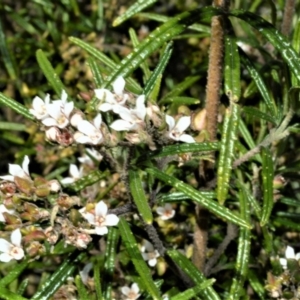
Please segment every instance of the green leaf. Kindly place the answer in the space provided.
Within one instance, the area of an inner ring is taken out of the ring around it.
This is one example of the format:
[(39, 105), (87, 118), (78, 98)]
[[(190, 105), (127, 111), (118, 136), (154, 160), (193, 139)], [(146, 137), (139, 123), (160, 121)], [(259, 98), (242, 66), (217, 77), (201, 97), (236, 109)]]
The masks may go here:
[(3, 287), (0, 287), (0, 291), (1, 299), (10, 300), (27, 300), (27, 298), (25, 298), (19, 295), (14, 293)]
[(269, 113), (265, 113), (262, 111), (256, 108), (252, 107), (243, 107), (243, 112), (244, 112), (248, 115), (252, 117), (256, 117), (256, 118), (260, 119), (273, 123), (275, 125), (277, 125), (277, 122), (275, 118), (274, 119), (274, 115), (270, 115)]
[(299, 81), (300, 79), (300, 60), (299, 56), (293, 48), (287, 38), (278, 32), (278, 30), (271, 24), (262, 18), (257, 15), (250, 12), (239, 11), (237, 10), (229, 11), (229, 15), (239, 18), (243, 20), (255, 28), (280, 52), (284, 60), (290, 68), (290, 69), (294, 74)]
[(66, 91), (66, 89), (64, 85), (56, 73), (50, 62), (43, 51), (40, 48), (36, 53), (36, 57), (39, 65), (48, 81), (59, 97), (61, 95), (63, 90)]
[(159, 290), (154, 283), (151, 274), (151, 272), (144, 260), (139, 249), (136, 241), (132, 233), (128, 224), (125, 219), (121, 216), (119, 224), (119, 229), (123, 242), (128, 253), (131, 259), (144, 287), (152, 297), (152, 299), (156, 300), (157, 299), (161, 299)]
[[(139, 17), (157, 21), (163, 23), (164, 23), (168, 22), (171, 18), (172, 17), (168, 17), (161, 14), (149, 13), (139, 13), (138, 15)], [(203, 32), (209, 34), (210, 34), (210, 26), (198, 24), (195, 24), (188, 27), (188, 28), (199, 32)]]
[(13, 270), (10, 270), (8, 274), (0, 280), (0, 287), (4, 287), (8, 285), (21, 276), (21, 274), (25, 269), (28, 265), (28, 260), (23, 260), (22, 262), (18, 264), (18, 263), (15, 264)]
[(206, 289), (213, 284), (216, 280), (214, 279), (209, 279), (200, 284), (199, 284), (195, 287), (188, 289), (185, 291), (176, 295), (176, 296), (171, 297), (171, 300), (184, 300), (195, 299), (194, 297), (198, 295), (199, 294), (201, 290)]
[(246, 228), (251, 228), (250, 224), (240, 217), (233, 213), (228, 209), (216, 202), (207, 198), (197, 190), (181, 181), (171, 176), (170, 176), (159, 170), (154, 168), (147, 168), (145, 171), (166, 183), (172, 186), (178, 190), (184, 193), (192, 199), (206, 208), (219, 217), (233, 223)]
[[(226, 298), (232, 300), (239, 299), (242, 295), (244, 287), (244, 283), (247, 277), (250, 257), (251, 239), (251, 233), (249, 229), (244, 228), (240, 228), (239, 234), (238, 245), (238, 249), (236, 263), (235, 267), (236, 271), (230, 290), (229, 296)], [(240, 204), (241, 216), (250, 223), (250, 212), (248, 198), (248, 193), (245, 192), (244, 183), (240, 183), (240, 195), (239, 199)]]
[(85, 286), (82, 281), (81, 277), (78, 274), (75, 278), (75, 283), (76, 285), (79, 298), (80, 299), (89, 299), (88, 291), (87, 290)]
[(3, 62), (11, 80), (16, 80), (17, 78), (17, 70), (15, 69), (15, 65), (12, 57), (8, 48), (6, 40), (4, 31), (2, 26), (2, 22), (0, 20), (0, 48), (1, 58)]
[(33, 121), (36, 119), (34, 117), (25, 106), (20, 103), (19, 103), (13, 99), (10, 98), (1, 93), (0, 94), (0, 104), (4, 104), (6, 106), (10, 108), (19, 114), (20, 114), (29, 119)]
[[(100, 263), (101, 263), (98, 259), (94, 265), (93, 272), (94, 270), (94, 279), (96, 295), (96, 299), (100, 300), (104, 300), (103, 296), (102, 295), (101, 281), (100, 270)], [(107, 300), (109, 299), (108, 297)], [(109, 237), (108, 238), (109, 240)]]
[[(196, 266), (191, 263), (190, 260), (178, 251), (176, 250), (168, 250), (167, 253), (170, 258), (177, 264), (184, 273), (186, 273), (195, 284), (195, 285), (199, 286), (203, 283), (207, 283), (207, 280), (203, 274), (196, 268)], [(199, 292), (203, 299), (208, 300), (220, 300), (220, 299), (218, 295), (211, 286), (209, 286)]]
[[(296, 25), (294, 29), (293, 39), (292, 42), (292, 46), (299, 55), (300, 51), (300, 20), (298, 20)], [(294, 74), (292, 74), (292, 79), (291, 77), (292, 85), (293, 86), (299, 86), (300, 81), (296, 78)]]
[[(95, 58), (100, 61), (107, 66), (110, 70), (114, 70), (116, 69), (118, 65), (104, 54), (97, 49), (93, 47), (87, 43), (75, 37), (69, 37), (69, 40), (86, 51)], [(126, 80), (128, 84), (128, 89), (132, 92), (137, 94), (141, 94), (142, 93), (142, 89), (138, 83), (131, 78), (127, 78)], [(108, 84), (106, 84), (107, 88)]]
[(84, 188), (93, 184), (100, 181), (101, 179), (106, 178), (107, 178), (108, 174), (107, 172), (102, 172), (98, 170), (93, 170), (95, 171), (91, 171), (88, 175), (84, 176), (73, 183), (68, 185), (65, 185), (67, 188), (73, 190), (77, 192), (83, 190)]
[(175, 88), (163, 97), (159, 102), (159, 104), (163, 104), (172, 103), (173, 99), (179, 95), (180, 95), (187, 89), (191, 86), (197, 81), (199, 80), (200, 76), (187, 76), (181, 83), (177, 84)]
[(246, 54), (240, 49), (239, 50), (240, 54), (242, 63), (245, 65), (249, 73), (256, 85), (267, 107), (272, 119), (274, 119), (271, 121), (273, 124), (276, 114), (274, 103), (271, 97), (264, 81), (263, 78), (259, 72), (254, 66)]
[(101, 73), (97, 63), (93, 58), (89, 57), (88, 60), (88, 64), (92, 72), (96, 88), (101, 88), (101, 87), (103, 83), (103, 77)]
[(164, 71), (168, 63), (173, 51), (173, 42), (171, 42), (167, 44), (156, 67), (150, 76), (146, 83), (144, 88), (143, 93), (146, 97), (147, 98), (155, 87), (157, 81), (161, 79), (160, 78)]
[(103, 274), (105, 274), (104, 278), (102, 279), (105, 279), (105, 284), (103, 290), (103, 296), (96, 298), (100, 300), (101, 298), (108, 300), (112, 299), (112, 289), (113, 277), (115, 269), (116, 261), (117, 246), (119, 239), (119, 233), (117, 229), (113, 227), (109, 228), (109, 232), (107, 237), (107, 241), (105, 253), (105, 260)]
[(266, 148), (262, 148), (262, 170), (263, 192), (263, 203), (262, 214), (260, 222), (261, 226), (265, 226), (269, 221), (274, 203), (273, 196), (273, 187), (274, 171), (272, 157), (270, 150)]
[(0, 130), (17, 131), (26, 131), (27, 127), (26, 128), (25, 124), (16, 123), (10, 122), (0, 122)]
[(260, 278), (259, 277), (254, 270), (255, 269), (249, 269), (248, 274), (248, 279), (250, 283), (250, 284), (253, 289), (258, 295), (261, 300), (265, 300), (266, 298), (266, 291), (264, 287), (265, 286), (260, 283), (264, 281)]
[(130, 74), (139, 67), (142, 62), (147, 58), (155, 51), (161, 47), (165, 42), (169, 41), (183, 31), (190, 25), (200, 20), (201, 21), (205, 20), (210, 19), (212, 15), (216, 14), (220, 11), (212, 7), (204, 7), (206, 8), (201, 8), (191, 11), (185, 12), (171, 19), (167, 22), (152, 32), (147, 39), (140, 43), (139, 47), (125, 58), (121, 62), (107, 79), (105, 87), (109, 86), (119, 76), (126, 76)]
[[(178, 202), (189, 200), (191, 198), (184, 193), (180, 192), (173, 192), (175, 193), (170, 193), (162, 195), (159, 199), (159, 203)], [(209, 199), (214, 199), (216, 198), (216, 194), (214, 192), (208, 191), (199, 191), (203, 196)]]
[(224, 61), (225, 65), (224, 72), (224, 86), (226, 95), (229, 97), (230, 101), (237, 102), (239, 101), (241, 94), (240, 65), (240, 59), (235, 37), (230, 35), (226, 35), (225, 40), (225, 56)]
[(158, 1), (156, 0), (139, 0), (137, 1), (127, 9), (127, 11), (120, 16), (114, 20), (113, 25), (115, 27), (121, 24), (125, 21), (132, 17), (134, 15), (140, 12), (146, 8), (147, 8), (156, 2)]
[(234, 150), (235, 142), (237, 138), (237, 131), (239, 119), (240, 118), (239, 107), (238, 105), (232, 102), (230, 106), (226, 111), (225, 118), (223, 125), (222, 136), (220, 147), (220, 155), (218, 164), (217, 177), (217, 198), (219, 203), (223, 205), (227, 197), (229, 185), (230, 175), (231, 177), (232, 166), (234, 155)]
[(214, 151), (219, 150), (219, 146), (220, 146), (219, 142), (203, 142), (201, 143), (192, 143), (178, 144), (167, 146), (161, 147), (163, 148), (151, 154), (151, 157), (162, 157), (174, 155), (178, 155), (186, 153), (200, 152), (209, 151)]
[[(130, 28), (129, 31), (130, 38), (132, 43), (134, 47), (133, 52), (137, 48), (140, 43), (137, 36), (135, 31), (133, 30), (135, 29)], [(145, 80), (143, 81), (147, 81), (149, 78), (151, 74), (151, 72), (147, 64), (146, 60), (143, 62), (141, 62), (140, 67), (142, 70), (143, 71)]]
[(50, 278), (48, 278), (46, 282), (44, 282), (40, 288), (31, 299), (32, 300), (46, 300), (52, 297), (55, 293), (64, 283), (67, 278), (72, 275), (79, 262), (80, 262), (85, 258), (86, 254), (82, 252), (78, 255), (79, 251), (76, 251), (66, 259), (64, 261), (56, 270)]
[(152, 212), (147, 200), (142, 183), (141, 179), (137, 171), (130, 170), (129, 173), (129, 183), (131, 194), (139, 212), (143, 220), (148, 224), (152, 224), (153, 220), (153, 217)]

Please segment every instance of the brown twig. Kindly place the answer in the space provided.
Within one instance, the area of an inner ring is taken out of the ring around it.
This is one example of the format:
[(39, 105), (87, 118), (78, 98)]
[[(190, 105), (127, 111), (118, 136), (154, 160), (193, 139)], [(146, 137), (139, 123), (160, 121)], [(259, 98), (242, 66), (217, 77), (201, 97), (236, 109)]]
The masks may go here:
[(284, 12), (281, 27), (281, 33), (286, 36), (289, 36), (291, 30), (292, 24), (296, 1), (294, 0), (286, 0), (285, 3)]

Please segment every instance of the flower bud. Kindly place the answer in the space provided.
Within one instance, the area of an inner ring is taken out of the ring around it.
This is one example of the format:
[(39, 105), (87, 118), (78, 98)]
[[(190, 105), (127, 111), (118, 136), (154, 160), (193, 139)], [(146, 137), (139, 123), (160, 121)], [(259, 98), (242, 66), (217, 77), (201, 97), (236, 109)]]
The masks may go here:
[(41, 197), (45, 197), (49, 195), (50, 191), (48, 184), (48, 181), (46, 179), (39, 177), (38, 177), (34, 179), (35, 192), (36, 196)]
[(287, 182), (286, 181), (284, 177), (280, 175), (276, 175), (273, 180), (273, 189), (279, 189), (285, 186)]
[(193, 115), (191, 124), (192, 129), (199, 131), (200, 131), (206, 128), (206, 116), (207, 114), (206, 109), (202, 109), (202, 110)]
[(52, 180), (48, 181), (48, 187), (49, 187), (51, 192), (56, 193), (60, 191), (61, 190), (61, 186), (58, 180)]
[(26, 253), (27, 253), (29, 257), (33, 258), (38, 258), (42, 255), (46, 253), (46, 250), (44, 246), (40, 243), (36, 241), (32, 241), (25, 249), (26, 249)]
[(27, 195), (30, 195), (33, 189), (33, 182), (29, 179), (23, 178), (16, 176), (14, 177), (14, 181), (16, 185), (19, 190)]
[(56, 142), (57, 140), (58, 135), (60, 135), (60, 130), (56, 127), (49, 127), (51, 128), (47, 129), (45, 133), (46, 137), (49, 141), (53, 141)]

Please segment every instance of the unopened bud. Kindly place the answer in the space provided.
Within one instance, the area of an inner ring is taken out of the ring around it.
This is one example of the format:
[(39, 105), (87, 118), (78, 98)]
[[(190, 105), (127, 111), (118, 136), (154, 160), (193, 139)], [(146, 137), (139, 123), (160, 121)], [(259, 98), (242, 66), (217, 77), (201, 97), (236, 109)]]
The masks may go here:
[(206, 109), (202, 109), (202, 110), (198, 112), (193, 116), (191, 124), (192, 124), (192, 129), (199, 131), (201, 131), (206, 128), (206, 116), (207, 114)]
[(273, 188), (275, 189), (279, 189), (285, 186), (287, 182), (286, 181), (284, 177), (280, 175), (276, 175), (273, 180)]
[(19, 176), (15, 176), (14, 178), (14, 182), (15, 182), (18, 189), (24, 193), (28, 195), (30, 195), (33, 190), (33, 183), (30, 179), (18, 177)]
[(57, 140), (58, 135), (60, 135), (60, 130), (56, 127), (50, 127), (45, 133), (46, 137), (48, 140), (56, 142)]
[(56, 193), (60, 191), (61, 190), (61, 186), (58, 180), (52, 180), (48, 181), (48, 186), (50, 189), (50, 191)]

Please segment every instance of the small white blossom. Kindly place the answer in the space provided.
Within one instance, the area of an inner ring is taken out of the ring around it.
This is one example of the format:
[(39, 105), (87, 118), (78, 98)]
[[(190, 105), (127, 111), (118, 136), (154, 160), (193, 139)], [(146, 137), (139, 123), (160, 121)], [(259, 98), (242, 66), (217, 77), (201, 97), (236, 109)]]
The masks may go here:
[(42, 122), (44, 125), (49, 127), (54, 126), (61, 128), (61, 129), (66, 127), (69, 123), (69, 119), (70, 115), (74, 108), (74, 104), (72, 101), (68, 102), (67, 101), (67, 95), (65, 91), (64, 92), (63, 90), (62, 95), (60, 100), (55, 100), (51, 103), (47, 105), (47, 109), (49, 116), (42, 120)]
[(1, 204), (0, 207), (0, 222), (5, 222), (5, 218), (3, 214), (5, 212), (10, 214), (14, 214), (15, 211), (13, 210), (7, 209), (5, 205), (3, 204)]
[(173, 218), (175, 214), (175, 210), (173, 208), (171, 204), (167, 203), (162, 207), (157, 207), (156, 212), (161, 216), (159, 217), (163, 220), (167, 220)]
[(50, 101), (50, 96), (51, 95), (47, 94), (44, 101), (40, 97), (36, 96), (33, 100), (31, 109), (29, 109), (30, 113), (35, 116), (38, 120), (41, 120), (48, 116), (48, 112), (47, 107), (49, 105)]
[(125, 81), (123, 77), (119, 76), (113, 83), (113, 89), (114, 93), (113, 93), (106, 89), (96, 89), (95, 92), (96, 97), (100, 100), (104, 100), (105, 102), (99, 105), (98, 109), (101, 111), (106, 112), (112, 110), (116, 113), (119, 113), (119, 109), (123, 107), (128, 99), (128, 94), (123, 93), (125, 85)]
[(83, 120), (79, 122), (77, 126), (78, 130), (74, 135), (74, 138), (77, 143), (84, 144), (91, 144), (96, 145), (101, 143), (103, 139), (103, 135), (100, 129), (102, 121), (102, 117), (99, 113), (93, 120), (93, 124), (87, 120)]
[(67, 177), (61, 180), (61, 183), (65, 185), (65, 184), (69, 184), (73, 183), (79, 179), (83, 176), (83, 169), (82, 167), (78, 168), (75, 164), (71, 164), (69, 168), (69, 173), (71, 176), (72, 177)]
[(88, 281), (89, 277), (89, 273), (93, 267), (93, 263), (90, 263), (86, 264), (82, 271), (79, 272), (79, 274), (83, 283), (86, 285)]
[(11, 243), (10, 243), (4, 239), (0, 238), (0, 252), (2, 252), (0, 255), (0, 261), (4, 262), (8, 262), (12, 260), (12, 259), (19, 260), (23, 258), (24, 256), (24, 251), (21, 246), (21, 242), (22, 236), (20, 230), (21, 229), (15, 229), (11, 234)]
[(188, 143), (194, 143), (195, 141), (193, 137), (187, 134), (184, 134), (184, 132), (190, 125), (191, 121), (191, 117), (187, 116), (185, 116), (181, 117), (175, 124), (175, 120), (172, 116), (166, 115), (166, 124), (167, 122), (169, 128), (168, 133), (168, 137), (176, 141), (180, 141)]
[(50, 189), (50, 191), (56, 193), (61, 190), (61, 186), (59, 182), (57, 182), (59, 181), (54, 179), (49, 181), (48, 180), (48, 185)]
[(136, 101), (136, 105), (135, 109), (131, 109), (123, 108), (119, 109), (119, 113), (118, 113), (121, 118), (121, 119), (115, 121), (109, 126), (113, 129), (117, 131), (126, 131), (137, 130), (145, 124), (144, 120), (147, 112), (145, 104), (145, 97), (144, 95), (140, 95), (137, 99)]
[(125, 296), (124, 300), (135, 300), (139, 298), (140, 296), (139, 292), (139, 288), (137, 284), (135, 283), (133, 283), (130, 288), (127, 286), (122, 287), (121, 290), (122, 294)]
[(85, 154), (84, 156), (78, 158), (79, 162), (83, 164), (85, 164), (90, 166), (94, 166), (94, 162), (93, 159), (99, 162), (103, 159), (103, 156), (96, 150), (92, 148), (92, 149), (87, 148), (86, 151), (88, 154), (89, 155)]
[(300, 258), (300, 253), (295, 254), (295, 252), (293, 248), (289, 246), (287, 246), (285, 253), (285, 258), (280, 258), (280, 264), (282, 265), (283, 269), (287, 269), (287, 265), (288, 259), (293, 259), (298, 261)]
[(145, 261), (148, 261), (148, 265), (152, 267), (154, 267), (157, 263), (157, 257), (159, 257), (160, 256), (157, 250), (154, 249), (154, 247), (149, 241), (145, 241), (142, 247), (141, 248), (142, 256)]
[(29, 179), (30, 181), (30, 178), (28, 166), (30, 161), (28, 156), (26, 155), (23, 160), (22, 165), (22, 167), (16, 164), (9, 164), (9, 174), (11, 175), (0, 176), (0, 178), (9, 181), (14, 181), (14, 177), (19, 177), (25, 179)]
[(94, 233), (98, 235), (104, 235), (108, 233), (108, 229), (107, 226), (114, 226), (118, 224), (119, 220), (119, 219), (116, 215), (112, 214), (107, 214), (108, 210), (108, 208), (106, 204), (102, 201), (101, 201), (96, 204), (95, 208), (95, 212), (93, 214), (88, 212), (86, 212), (85, 208), (80, 210), (80, 212), (84, 218), (88, 221), (88, 223), (94, 226), (95, 226), (95, 230), (91, 232)]

